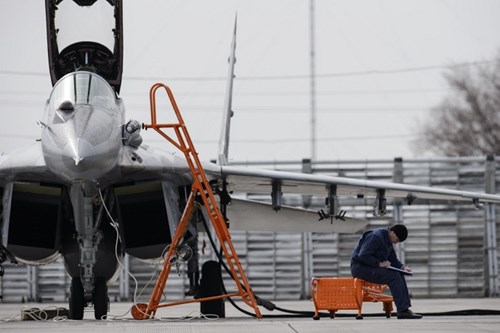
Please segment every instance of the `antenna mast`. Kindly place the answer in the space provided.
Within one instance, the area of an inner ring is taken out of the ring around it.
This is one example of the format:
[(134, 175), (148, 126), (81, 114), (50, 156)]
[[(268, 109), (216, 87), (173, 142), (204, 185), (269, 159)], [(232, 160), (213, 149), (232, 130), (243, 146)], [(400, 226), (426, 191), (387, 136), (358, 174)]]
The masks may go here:
[(311, 117), (310, 121), (311, 129), (311, 159), (313, 162), (316, 158), (316, 101), (315, 62), (315, 40), (314, 17), (314, 0), (310, 0), (310, 97)]

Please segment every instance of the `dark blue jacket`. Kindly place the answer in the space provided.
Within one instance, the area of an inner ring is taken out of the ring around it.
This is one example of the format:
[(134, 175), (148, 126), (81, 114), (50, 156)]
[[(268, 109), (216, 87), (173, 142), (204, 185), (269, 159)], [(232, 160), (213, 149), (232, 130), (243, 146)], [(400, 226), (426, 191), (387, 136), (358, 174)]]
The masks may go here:
[(388, 260), (393, 267), (400, 268), (404, 265), (397, 259), (394, 247), (389, 238), (389, 228), (381, 228), (365, 232), (359, 241), (353, 252), (351, 259), (351, 264), (360, 264), (375, 267), (379, 267), (379, 263)]

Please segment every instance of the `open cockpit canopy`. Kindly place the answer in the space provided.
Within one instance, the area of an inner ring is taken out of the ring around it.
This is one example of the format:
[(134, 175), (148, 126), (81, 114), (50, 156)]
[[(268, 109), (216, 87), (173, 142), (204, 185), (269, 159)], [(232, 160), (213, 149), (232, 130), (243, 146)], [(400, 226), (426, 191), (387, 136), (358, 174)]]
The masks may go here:
[(96, 73), (101, 76), (112, 86), (116, 93), (120, 92), (123, 58), (123, 41), (122, 36), (123, 32), (122, 17), (122, 0), (46, 0), (47, 37), (49, 57), (49, 63), (52, 85), (65, 75), (72, 72), (83, 70)]

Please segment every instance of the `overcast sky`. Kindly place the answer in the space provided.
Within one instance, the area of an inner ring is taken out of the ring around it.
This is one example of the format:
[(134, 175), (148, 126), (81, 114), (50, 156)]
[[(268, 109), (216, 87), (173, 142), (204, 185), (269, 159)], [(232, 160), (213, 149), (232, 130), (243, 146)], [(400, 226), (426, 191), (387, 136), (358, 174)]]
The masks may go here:
[[(127, 108), (128, 117), (149, 123), (148, 89), (154, 82), (163, 81), (172, 89), (196, 146), (203, 159), (216, 158), (227, 71), (227, 63), (235, 15), (238, 14), (238, 25), (233, 109), (235, 114), (231, 131), (230, 160), (287, 160), (311, 157), (310, 56), (310, 0), (124, 0), (124, 72), (121, 94)], [(418, 137), (418, 124), (432, 117), (431, 111), (449, 92), (442, 75), (449, 65), (493, 60), (500, 49), (500, 0), (348, 0), (315, 0), (316, 90), (316, 131), (317, 145), (316, 158), (320, 160), (418, 158), (424, 156), (414, 150), (410, 142)], [(0, 126), (0, 151), (6, 151), (29, 144), (39, 137), (40, 130), (36, 123), (41, 117), (46, 100), (51, 90), (47, 57), (44, 0), (2, 0), (0, 4), (0, 111), (2, 115)], [(145, 142), (157, 146), (162, 143), (158, 135), (149, 131), (144, 135)]]

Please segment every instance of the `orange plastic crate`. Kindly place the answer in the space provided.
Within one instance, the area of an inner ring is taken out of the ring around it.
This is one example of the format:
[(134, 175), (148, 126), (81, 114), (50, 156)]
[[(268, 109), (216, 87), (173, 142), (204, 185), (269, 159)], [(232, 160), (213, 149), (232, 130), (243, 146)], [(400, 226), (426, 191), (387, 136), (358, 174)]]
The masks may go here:
[(311, 281), (311, 292), (312, 298), (315, 308), (314, 320), (319, 320), (319, 310), (326, 310), (330, 312), (331, 319), (335, 317), (335, 313), (339, 310), (358, 310), (357, 319), (362, 319), (362, 308), (363, 302), (383, 302), (383, 309), (386, 313), (386, 317), (390, 318), (392, 311), (392, 304), (393, 300), (392, 296), (381, 294), (388, 286), (366, 282), (360, 279), (348, 277), (333, 277), (329, 278), (313, 278)]

